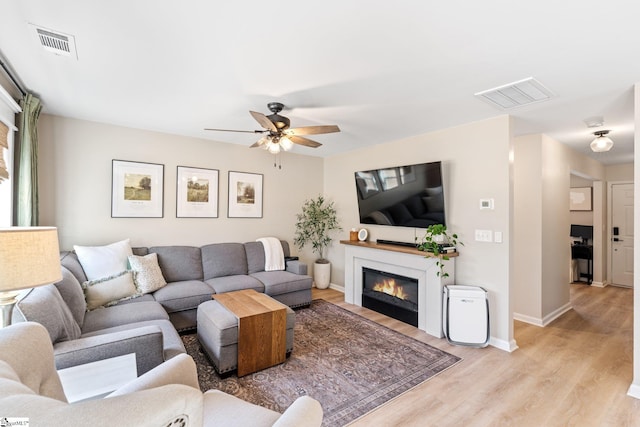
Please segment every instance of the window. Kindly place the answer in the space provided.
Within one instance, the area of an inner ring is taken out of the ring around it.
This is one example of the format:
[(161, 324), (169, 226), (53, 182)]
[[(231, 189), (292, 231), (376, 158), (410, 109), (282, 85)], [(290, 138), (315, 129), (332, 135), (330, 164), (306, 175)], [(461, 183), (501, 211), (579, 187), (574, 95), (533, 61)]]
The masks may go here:
[[(15, 114), (21, 111), (20, 107), (2, 86), (0, 86), (0, 227), (7, 227), (12, 225), (12, 175), (14, 136), (17, 129), (15, 126)], [(2, 170), (6, 169), (6, 175)]]

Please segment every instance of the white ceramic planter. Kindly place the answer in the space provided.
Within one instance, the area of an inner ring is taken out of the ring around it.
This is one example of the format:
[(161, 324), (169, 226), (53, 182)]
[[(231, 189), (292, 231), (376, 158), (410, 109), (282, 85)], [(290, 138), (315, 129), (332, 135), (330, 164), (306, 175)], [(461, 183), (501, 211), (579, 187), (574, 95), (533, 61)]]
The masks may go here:
[(319, 289), (324, 289), (328, 288), (330, 283), (331, 265), (329, 262), (324, 264), (315, 262), (314, 265), (314, 278), (315, 286)]

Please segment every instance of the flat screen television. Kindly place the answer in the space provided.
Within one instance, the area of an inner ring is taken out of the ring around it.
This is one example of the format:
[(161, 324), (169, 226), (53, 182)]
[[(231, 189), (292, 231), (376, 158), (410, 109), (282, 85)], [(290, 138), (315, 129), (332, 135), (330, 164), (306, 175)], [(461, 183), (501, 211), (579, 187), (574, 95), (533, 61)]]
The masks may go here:
[(593, 238), (593, 226), (585, 225), (580, 225), (572, 224), (570, 231), (570, 237), (581, 238), (582, 244), (588, 244), (588, 240)]
[(446, 224), (445, 208), (441, 162), (424, 163), (355, 172), (355, 180), (360, 220), (361, 224), (372, 224), (421, 228), (425, 228), (433, 224)]

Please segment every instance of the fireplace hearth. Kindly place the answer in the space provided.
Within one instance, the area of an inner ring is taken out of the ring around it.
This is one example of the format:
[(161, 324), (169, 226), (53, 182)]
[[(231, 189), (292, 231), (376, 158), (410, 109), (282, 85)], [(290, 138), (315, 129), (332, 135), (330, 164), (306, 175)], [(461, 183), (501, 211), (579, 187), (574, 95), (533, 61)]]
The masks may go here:
[(363, 285), (362, 298), (362, 306), (378, 312), (417, 327), (418, 325), (418, 280), (412, 278), (365, 267), (362, 270), (362, 281)]

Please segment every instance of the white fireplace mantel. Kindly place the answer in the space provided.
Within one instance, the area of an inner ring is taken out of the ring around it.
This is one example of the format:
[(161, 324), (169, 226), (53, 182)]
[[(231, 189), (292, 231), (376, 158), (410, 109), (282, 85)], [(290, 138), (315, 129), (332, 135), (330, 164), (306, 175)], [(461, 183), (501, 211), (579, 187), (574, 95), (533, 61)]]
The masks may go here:
[(442, 294), (444, 285), (453, 284), (455, 275), (455, 258), (458, 254), (449, 254), (449, 260), (445, 261), (445, 268), (449, 276), (444, 278), (438, 276), (439, 269), (436, 265), (437, 257), (425, 257), (425, 253), (406, 247), (365, 242), (341, 241), (345, 246), (345, 302), (362, 307), (363, 276), (361, 271), (365, 267), (400, 275), (418, 280), (418, 328), (437, 338), (443, 337), (442, 326)]

